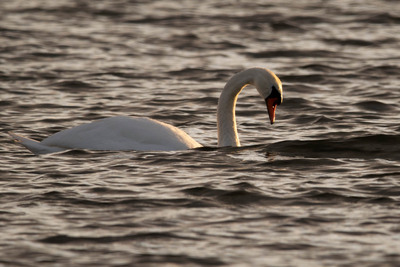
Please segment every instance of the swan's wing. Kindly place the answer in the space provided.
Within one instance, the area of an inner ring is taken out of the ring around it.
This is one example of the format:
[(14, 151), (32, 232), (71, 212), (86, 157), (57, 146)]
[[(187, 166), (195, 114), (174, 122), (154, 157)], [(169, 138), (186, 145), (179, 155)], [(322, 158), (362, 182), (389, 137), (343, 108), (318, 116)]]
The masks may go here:
[(180, 150), (202, 146), (183, 131), (171, 125), (147, 118), (136, 118), (121, 116), (103, 119), (61, 131), (43, 140), (41, 143), (48, 146), (89, 149), (96, 150)]

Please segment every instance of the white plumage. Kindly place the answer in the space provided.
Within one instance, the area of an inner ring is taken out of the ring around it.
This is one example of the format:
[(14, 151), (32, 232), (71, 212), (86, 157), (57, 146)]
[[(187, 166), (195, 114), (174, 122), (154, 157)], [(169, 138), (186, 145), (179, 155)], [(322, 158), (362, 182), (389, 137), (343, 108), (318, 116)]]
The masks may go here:
[[(40, 142), (13, 133), (9, 133), (13, 138), (31, 151), (36, 154), (52, 153), (69, 149), (80, 149), (99, 150), (122, 151), (136, 150), (143, 151), (166, 151), (192, 149), (202, 146), (183, 131), (173, 126), (153, 119), (121, 116), (102, 119), (64, 130), (52, 135)], [(219, 146), (240, 146), (239, 138), (237, 133), (235, 115), (235, 110), (236, 100), (241, 90), (249, 84), (255, 85), (261, 97), (266, 101), (271, 123), (273, 123), (275, 118), (275, 109), (282, 101), (282, 86), (280, 80), (271, 71), (260, 68), (251, 68), (235, 75), (229, 80), (221, 94), (218, 105), (217, 117)]]

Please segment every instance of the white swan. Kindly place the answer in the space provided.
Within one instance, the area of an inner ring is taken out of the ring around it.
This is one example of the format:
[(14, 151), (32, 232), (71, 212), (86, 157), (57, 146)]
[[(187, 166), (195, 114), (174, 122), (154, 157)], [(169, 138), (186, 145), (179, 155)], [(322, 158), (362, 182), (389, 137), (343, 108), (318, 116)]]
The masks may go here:
[[(58, 132), (40, 142), (17, 135), (13, 133), (9, 133), (15, 141), (20, 143), (34, 153), (39, 154), (51, 153), (71, 149), (80, 149), (122, 151), (134, 150), (143, 151), (166, 151), (192, 149), (202, 146), (183, 131), (171, 125), (153, 119), (119, 116), (102, 119)], [(235, 109), (237, 97), (243, 88), (250, 84), (256, 87), (261, 97), (265, 99), (271, 124), (274, 124), (276, 106), (280, 104), (283, 98), (282, 85), (278, 77), (269, 70), (261, 68), (251, 68), (236, 74), (229, 79), (223, 90), (219, 99), (217, 112), (218, 142), (219, 147), (229, 146), (238, 147), (240, 143), (237, 131), (235, 115)]]

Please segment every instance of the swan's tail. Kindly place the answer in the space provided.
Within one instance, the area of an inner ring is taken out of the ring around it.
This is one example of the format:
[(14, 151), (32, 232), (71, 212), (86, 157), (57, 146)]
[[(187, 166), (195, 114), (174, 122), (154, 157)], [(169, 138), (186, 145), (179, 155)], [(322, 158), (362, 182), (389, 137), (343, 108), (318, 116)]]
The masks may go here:
[(11, 132), (7, 132), (14, 140), (16, 142), (21, 144), (35, 154), (43, 154), (52, 153), (64, 150), (63, 148), (45, 145), (37, 141), (15, 134)]

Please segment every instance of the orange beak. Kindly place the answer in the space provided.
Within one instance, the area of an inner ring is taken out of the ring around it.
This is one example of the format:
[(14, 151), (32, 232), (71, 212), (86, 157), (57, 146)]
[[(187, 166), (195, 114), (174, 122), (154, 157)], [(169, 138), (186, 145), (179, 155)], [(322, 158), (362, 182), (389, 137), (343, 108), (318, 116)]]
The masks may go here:
[(268, 98), (264, 101), (266, 101), (266, 103), (270, 120), (271, 124), (273, 124), (275, 120), (275, 113), (278, 101), (279, 101), (279, 98)]

